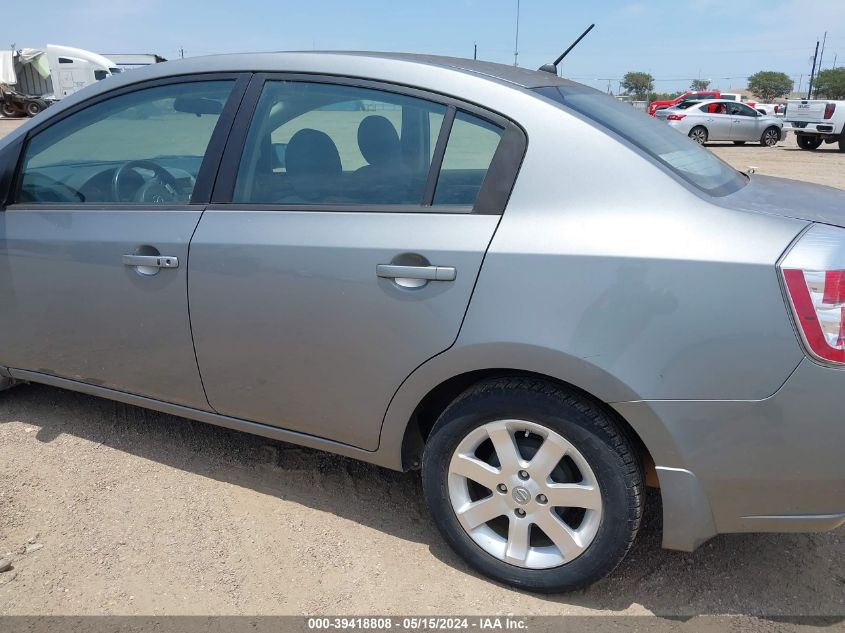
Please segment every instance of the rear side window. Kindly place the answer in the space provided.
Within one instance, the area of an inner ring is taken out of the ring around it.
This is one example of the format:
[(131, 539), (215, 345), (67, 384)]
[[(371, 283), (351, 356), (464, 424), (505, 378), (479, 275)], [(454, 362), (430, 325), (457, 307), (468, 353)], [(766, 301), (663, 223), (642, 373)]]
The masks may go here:
[(478, 196), (485, 176), (500, 142), (503, 130), (499, 127), (472, 115), (459, 111), (455, 117), (444, 156), (433, 201), (434, 205), (473, 205)]
[(436, 143), (447, 106), (408, 96), (355, 86), (285, 81), (267, 81), (258, 103), (240, 161), (233, 202), (259, 204), (329, 204), (418, 205), (422, 203)]
[(234, 81), (187, 82), (143, 89), (98, 102), (55, 123), (33, 137), (26, 148), (16, 201), (23, 203), (86, 204), (97, 203), (176, 204), (189, 203), (202, 161), (224, 105), (234, 85)]
[(319, 205), (407, 206), (409, 211), (433, 210), (467, 212), (473, 208), (504, 131), (479, 117), (421, 98), (368, 87), (313, 82), (270, 80), (264, 86), (243, 147), (232, 199), (236, 204)]
[(741, 189), (747, 182), (746, 178), (712, 153), (653, 117), (648, 116), (596, 90), (583, 86), (553, 86), (535, 89), (538, 93), (556, 102), (563, 107), (571, 109), (600, 127), (624, 139), (695, 187), (712, 196), (724, 196)]

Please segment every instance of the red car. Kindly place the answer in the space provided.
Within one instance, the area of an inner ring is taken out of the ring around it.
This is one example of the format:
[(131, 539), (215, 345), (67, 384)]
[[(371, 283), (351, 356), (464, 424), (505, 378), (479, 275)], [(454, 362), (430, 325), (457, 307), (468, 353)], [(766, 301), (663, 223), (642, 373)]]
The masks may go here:
[(722, 98), (720, 91), (688, 91), (672, 100), (655, 101), (650, 103), (648, 109), (648, 115), (653, 116), (658, 109), (673, 107), (684, 101), (693, 100), (716, 99)]

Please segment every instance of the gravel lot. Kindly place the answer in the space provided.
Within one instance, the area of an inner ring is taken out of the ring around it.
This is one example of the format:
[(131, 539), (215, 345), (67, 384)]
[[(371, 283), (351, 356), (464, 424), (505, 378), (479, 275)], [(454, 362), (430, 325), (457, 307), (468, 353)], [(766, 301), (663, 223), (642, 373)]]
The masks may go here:
[[(659, 518), (652, 494), (645, 524), (630, 556), (612, 577), (583, 592), (562, 596), (534, 596), (488, 582), (466, 568), (441, 541), (425, 510), (417, 475), (396, 473), (342, 458), (49, 387), (25, 385), (0, 394), (0, 556), (11, 559), (12, 570), (0, 573), (0, 614), (532, 614), (655, 614), (674, 616), (700, 614), (845, 615), (845, 530), (819, 535), (725, 535), (712, 540), (692, 555), (660, 550)], [(845, 188), (845, 155), (833, 151), (801, 152), (790, 138), (776, 149), (723, 145), (710, 148), (739, 168), (756, 166), (758, 173), (786, 176)], [(0, 120), (0, 136), (14, 122)]]

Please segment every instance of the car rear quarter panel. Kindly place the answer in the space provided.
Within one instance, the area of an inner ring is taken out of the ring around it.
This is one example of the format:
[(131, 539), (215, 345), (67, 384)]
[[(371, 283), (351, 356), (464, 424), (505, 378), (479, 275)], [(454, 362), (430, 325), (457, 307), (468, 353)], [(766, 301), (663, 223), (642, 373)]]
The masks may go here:
[[(636, 150), (567, 113), (545, 115), (540, 104), (533, 116), (522, 119), (529, 139), (528, 151), (506, 212), (489, 249), (459, 337), (451, 349), (426, 363), (405, 381), (388, 410), (383, 440), (396, 441), (391, 426), (405, 424), (421, 398), (438, 383), (459, 373), (486, 368), (509, 368), (543, 373), (577, 386), (608, 403), (645, 400), (754, 400), (766, 398), (778, 390), (803, 357), (781, 294), (775, 262), (807, 222), (730, 208), (727, 198), (715, 205), (643, 157)], [(659, 423), (638, 430), (656, 459), (672, 461), (677, 454), (673, 441)]]

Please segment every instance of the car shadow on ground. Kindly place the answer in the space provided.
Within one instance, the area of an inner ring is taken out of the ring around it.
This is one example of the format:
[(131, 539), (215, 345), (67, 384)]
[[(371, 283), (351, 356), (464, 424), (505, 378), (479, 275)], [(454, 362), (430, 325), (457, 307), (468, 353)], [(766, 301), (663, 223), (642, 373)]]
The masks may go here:
[[(433, 556), (463, 573), (476, 576), (443, 542), (427, 514), (417, 473), (399, 473), (349, 459), (85, 395), (39, 385), (23, 385), (0, 395), (0, 423), (17, 421), (38, 427), (37, 440), (48, 443), (65, 433), (202, 476), (242, 487), (336, 515), (405, 540), (426, 544)], [(693, 554), (661, 550), (659, 494), (650, 490), (642, 531), (627, 558), (610, 577), (581, 592), (540, 597), (550, 602), (618, 612), (637, 604), (660, 616), (675, 617), (714, 614), (737, 614), (763, 616), (834, 616), (845, 613), (845, 530), (819, 535), (724, 535), (711, 540)]]

